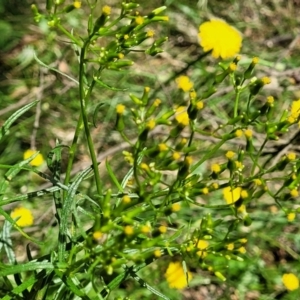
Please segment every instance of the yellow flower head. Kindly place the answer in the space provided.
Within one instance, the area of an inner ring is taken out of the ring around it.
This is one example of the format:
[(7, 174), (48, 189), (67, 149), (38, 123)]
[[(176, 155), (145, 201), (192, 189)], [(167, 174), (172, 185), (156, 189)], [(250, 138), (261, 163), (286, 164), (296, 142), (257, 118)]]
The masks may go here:
[[(43, 164), (44, 163), (44, 159), (42, 155), (42, 154), (39, 153), (30, 163), (30, 165), (38, 167), (39, 166)], [(29, 149), (25, 151), (23, 155), (24, 160), (25, 160), (29, 158), (37, 152), (36, 150)]]
[(16, 223), (19, 227), (24, 227), (31, 226), (33, 223), (34, 219), (30, 210), (26, 208), (22, 207), (16, 207), (11, 213), (11, 215), (12, 219), (16, 219), (19, 218)]
[(287, 154), (287, 157), (289, 161), (292, 161), (296, 159), (296, 154), (293, 152), (291, 152)]
[(162, 254), (160, 249), (156, 249), (154, 252), (154, 256), (157, 258), (161, 257)]
[(251, 129), (246, 129), (244, 132), (244, 133), (246, 137), (247, 138), (251, 138), (253, 135), (253, 133)]
[(131, 202), (131, 198), (127, 195), (124, 195), (122, 198), (122, 202), (125, 204), (127, 204)]
[(111, 7), (107, 5), (105, 5), (104, 7), (103, 5), (102, 11), (104, 14), (109, 15), (111, 14)]
[(125, 106), (123, 104), (119, 104), (116, 106), (116, 110), (117, 114), (122, 115), (123, 114), (125, 110)]
[(293, 189), (290, 191), (290, 195), (293, 197), (298, 197), (299, 193), (297, 189)]
[(274, 97), (272, 96), (268, 96), (267, 98), (267, 102), (270, 106), (271, 105), (274, 103)]
[(154, 119), (150, 119), (146, 124), (146, 127), (150, 130), (151, 130), (155, 127), (156, 123)]
[(206, 187), (202, 189), (202, 193), (205, 195), (209, 194), (209, 189)]
[(237, 137), (241, 137), (243, 133), (244, 132), (240, 129), (237, 129), (235, 132), (235, 136)]
[(155, 33), (153, 30), (148, 30), (147, 33), (147, 37), (153, 37)]
[(139, 25), (143, 24), (144, 22), (144, 18), (141, 16), (137, 16), (135, 20), (136, 24)]
[(181, 156), (179, 152), (175, 152), (172, 154), (172, 158), (175, 160), (179, 160), (181, 157)]
[(104, 234), (100, 231), (98, 230), (93, 233), (93, 237), (95, 240), (99, 240), (103, 235)]
[(175, 118), (178, 123), (179, 124), (183, 126), (187, 126), (189, 123), (189, 118), (188, 114), (186, 110), (186, 107), (182, 106), (181, 106), (177, 108), (176, 111), (178, 113), (175, 117)]
[(236, 154), (232, 151), (227, 151), (225, 155), (228, 159), (232, 159), (235, 155)]
[(299, 100), (293, 101), (291, 107), (291, 117), (295, 119), (297, 119), (299, 117), (300, 113), (300, 98)]
[(221, 168), (219, 164), (215, 163), (216, 164), (212, 164), (211, 169), (211, 171), (217, 174), (218, 173), (221, 171)]
[(133, 226), (128, 225), (124, 227), (124, 231), (125, 235), (129, 236), (134, 234), (134, 230)]
[(203, 250), (207, 249), (209, 245), (208, 241), (204, 240), (199, 240), (197, 244), (197, 248), (201, 250)]
[(177, 78), (175, 79), (177, 80), (175, 80), (179, 89), (181, 89), (185, 92), (186, 92), (190, 91), (193, 87), (193, 82), (191, 82), (188, 76), (181, 76)]
[(226, 249), (230, 251), (234, 250), (234, 246), (235, 248), (234, 243), (231, 243), (226, 246), (228, 248)]
[(162, 152), (167, 151), (168, 150), (168, 146), (164, 143), (160, 143), (158, 146), (159, 151)]
[(165, 274), (166, 279), (171, 289), (172, 288), (177, 289), (181, 289), (185, 288), (188, 284), (186, 276), (187, 278), (188, 277), (189, 282), (192, 278), (192, 274), (189, 272), (187, 272), (187, 276), (186, 275), (183, 268), (181, 263), (179, 262), (170, 262)]
[(224, 199), (225, 199), (227, 204), (231, 204), (235, 202), (240, 199), (242, 188), (241, 190), (241, 187), (234, 188), (232, 191), (231, 187), (227, 187), (223, 189), (223, 193)]
[(81, 6), (81, 1), (74, 1), (73, 6), (77, 9), (79, 9)]
[(224, 59), (232, 57), (237, 54), (240, 50), (242, 42), (242, 37), (239, 31), (234, 28), (221, 19), (213, 19), (200, 25), (198, 35), (200, 39), (200, 44), (205, 52), (212, 50), (212, 56), (216, 58), (220, 57)]
[(290, 291), (291, 291), (295, 290), (299, 288), (299, 281), (298, 277), (295, 274), (291, 273), (287, 273), (282, 276), (282, 281), (285, 287)]
[(157, 98), (156, 100), (155, 98), (154, 105), (156, 107), (157, 107), (161, 104), (161, 100)]
[(163, 225), (161, 225), (160, 227), (159, 225), (158, 231), (159, 229), (160, 233), (166, 233), (167, 231), (167, 227)]
[(287, 217), (288, 221), (291, 222), (295, 220), (296, 214), (295, 212), (292, 212), (288, 214)]
[(180, 210), (181, 209), (181, 205), (178, 203), (173, 203), (171, 207), (172, 212), (176, 212)]

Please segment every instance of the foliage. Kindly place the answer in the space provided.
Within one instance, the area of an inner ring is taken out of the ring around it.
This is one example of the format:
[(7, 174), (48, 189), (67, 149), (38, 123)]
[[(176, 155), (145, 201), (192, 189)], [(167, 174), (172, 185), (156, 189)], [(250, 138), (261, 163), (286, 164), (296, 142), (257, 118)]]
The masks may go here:
[[(25, 85), (38, 86), (36, 101), (17, 107), (1, 125), (1, 153), (0, 166), (3, 176), (0, 181), (1, 213), (3, 220), (0, 246), (3, 258), (0, 267), (2, 299), (127, 299), (148, 298), (176, 299), (185, 293), (182, 288), (195, 292), (197, 288), (218, 286), (216, 298), (224, 299), (235, 293), (240, 300), (249, 297), (249, 292), (259, 292), (257, 299), (296, 298), (299, 292), (299, 264), (297, 229), (291, 224), (297, 219), (300, 175), (300, 159), (291, 147), (290, 132), (297, 131), (300, 119), (300, 100), (291, 99), (283, 108), (277, 94), (267, 88), (274, 80), (258, 67), (267, 63), (263, 58), (238, 56), (242, 36), (235, 28), (220, 20), (202, 21), (199, 34), (201, 39), (197, 56), (179, 71), (172, 71), (160, 85), (156, 85), (160, 73), (154, 76), (140, 64), (141, 74), (132, 74), (139, 57), (149, 60), (162, 54), (167, 38), (164, 31), (173, 19), (163, 14), (174, 6), (194, 18), (191, 6), (166, 1), (166, 6), (150, 7), (127, 1), (110, 6), (97, 2), (46, 1), (45, 9), (32, 4), (34, 18), (47, 42), (29, 50), (29, 61), (22, 66), (33, 64), (34, 77)], [(50, 131), (45, 127), (52, 111), (65, 121), (54, 125)], [(43, 98), (48, 88), (58, 79), (62, 85), (54, 89), (48, 102)], [(21, 259), (16, 246), (21, 241), (26, 244), (26, 258)], [(20, 127), (25, 135), (23, 144), (14, 144)], [(56, 139), (55, 144), (40, 146), (52, 133)], [(24, 148), (24, 158), (14, 156), (13, 148)], [(215, 39), (216, 25), (222, 32), (222, 38)], [(26, 127), (33, 122), (34, 130), (30, 133)], [(215, 63), (218, 56), (228, 59)], [(35, 118), (29, 113), (36, 107)], [(30, 210), (39, 212), (33, 218)], [(72, 61), (72, 69), (64, 62)], [(4, 32), (11, 32), (8, 24)], [(66, 139), (68, 129), (72, 136)], [(163, 86), (170, 89), (165, 94)], [(40, 147), (45, 155), (38, 152)]]

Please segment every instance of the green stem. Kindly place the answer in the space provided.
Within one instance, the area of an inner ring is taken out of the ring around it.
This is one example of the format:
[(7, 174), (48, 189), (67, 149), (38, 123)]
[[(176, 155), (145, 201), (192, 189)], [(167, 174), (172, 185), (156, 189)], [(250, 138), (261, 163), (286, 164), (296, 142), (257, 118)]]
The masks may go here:
[(89, 127), (87, 115), (87, 99), (85, 94), (84, 85), (84, 66), (86, 49), (88, 48), (90, 40), (88, 38), (84, 43), (83, 48), (82, 46), (80, 54), (79, 71), (79, 94), (81, 109), (81, 114), (83, 122), (86, 137), (91, 158), (94, 171), (95, 178), (97, 191), (100, 196), (102, 192), (102, 185), (99, 172), (97, 158)]
[(234, 114), (233, 118), (236, 118), (238, 114), (238, 107), (240, 96), (241, 90), (236, 89), (236, 94), (234, 108)]
[[(79, 140), (79, 135), (81, 131), (84, 127), (82, 113), (80, 113), (80, 115), (75, 131), (71, 147), (70, 146), (68, 162), (64, 183), (65, 186), (68, 186), (71, 177), (71, 173), (76, 152), (77, 148), (78, 138)], [(95, 85), (96, 81), (94, 80), (93, 80), (88, 90), (87, 94), (85, 98), (86, 104), (87, 104), (90, 98), (91, 93)], [(64, 199), (65, 197), (68, 191), (64, 191)]]

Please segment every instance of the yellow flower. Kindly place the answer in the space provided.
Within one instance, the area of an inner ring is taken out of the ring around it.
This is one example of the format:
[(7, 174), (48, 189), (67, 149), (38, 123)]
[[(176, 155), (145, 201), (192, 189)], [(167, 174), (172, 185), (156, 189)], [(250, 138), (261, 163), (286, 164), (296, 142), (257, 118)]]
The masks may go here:
[(154, 252), (154, 256), (157, 258), (161, 257), (162, 254), (160, 249), (156, 249)]
[(166, 279), (170, 287), (171, 288), (178, 289), (182, 289), (186, 287), (188, 285), (187, 278), (188, 277), (189, 282), (192, 278), (192, 274), (189, 272), (187, 272), (187, 277), (184, 271), (182, 265), (180, 262), (170, 262), (165, 274)]
[(158, 148), (160, 152), (163, 152), (168, 150), (168, 146), (164, 143), (162, 143), (158, 145)]
[(253, 133), (251, 129), (248, 129), (244, 131), (244, 133), (246, 137), (247, 138), (251, 138), (253, 135)]
[[(44, 159), (42, 155), (42, 154), (39, 153), (30, 163), (30, 165), (38, 167), (39, 166), (43, 164), (44, 163)], [(23, 155), (24, 160), (28, 159), (29, 158), (37, 152), (36, 150), (29, 149), (25, 151)]]
[(246, 252), (245, 246), (244, 248), (243, 246), (238, 249), (238, 250), (241, 254), (245, 254)]
[(217, 174), (221, 171), (221, 168), (219, 164), (216, 163), (211, 166), (211, 171)]
[(146, 124), (146, 127), (150, 130), (151, 130), (155, 127), (156, 123), (154, 119), (150, 119)]
[(158, 230), (162, 233), (166, 233), (167, 231), (167, 227), (163, 225), (159, 226)]
[(100, 231), (98, 230), (93, 233), (93, 237), (95, 240), (99, 240), (103, 235), (104, 234)]
[(161, 100), (157, 98), (154, 102), (154, 106), (157, 107), (161, 104)]
[(124, 227), (124, 231), (125, 235), (130, 236), (128, 235), (133, 235), (134, 234), (134, 230), (133, 226), (128, 225)]
[(287, 155), (288, 160), (291, 161), (295, 160), (296, 158), (296, 154), (293, 152), (289, 153)]
[(298, 197), (299, 193), (297, 189), (294, 189), (290, 191), (290, 195), (293, 197)]
[(291, 107), (291, 116), (293, 119), (297, 119), (299, 117), (300, 113), (300, 98), (299, 100), (293, 101)]
[(175, 160), (179, 160), (181, 156), (179, 152), (174, 152), (172, 156), (173, 159)]
[(234, 157), (235, 153), (232, 151), (227, 151), (225, 155), (228, 159), (232, 159)]
[(205, 250), (209, 245), (208, 241), (204, 240), (199, 240), (197, 244), (197, 248), (201, 250)]
[(205, 195), (209, 194), (209, 189), (206, 187), (202, 189), (202, 193)]
[(232, 251), (234, 248), (234, 243), (229, 243), (231, 244), (227, 244), (226, 248), (227, 246), (227, 250)]
[(272, 96), (268, 96), (267, 99), (267, 103), (271, 105), (274, 103), (274, 97)]
[(282, 276), (282, 281), (285, 287), (290, 291), (291, 291), (295, 290), (299, 288), (299, 280), (297, 276), (292, 273), (287, 273)]
[(131, 202), (131, 198), (127, 195), (124, 195), (122, 198), (122, 202), (125, 204), (127, 204)]
[(178, 113), (175, 117), (175, 118), (178, 123), (179, 124), (183, 126), (187, 126), (189, 123), (189, 117), (187, 111), (185, 109), (187, 108), (183, 106), (181, 106), (177, 108), (176, 111)]
[(111, 7), (107, 5), (105, 5), (104, 7), (103, 5), (102, 11), (104, 14), (109, 15), (111, 14)]
[(241, 137), (243, 133), (244, 132), (240, 129), (237, 129), (235, 132), (236, 137)]
[(228, 24), (224, 21), (219, 19), (213, 19), (200, 25), (198, 35), (200, 39), (200, 44), (205, 52), (212, 50), (212, 56), (216, 58), (220, 57), (224, 59), (232, 57), (237, 54), (240, 50), (242, 42), (242, 37), (238, 30)]
[(123, 104), (119, 104), (116, 106), (116, 110), (117, 114), (122, 115), (123, 114), (125, 110), (125, 106)]
[(81, 6), (81, 1), (74, 1), (73, 6), (77, 9), (79, 9)]
[(135, 20), (136, 24), (139, 25), (143, 24), (144, 22), (144, 18), (141, 16), (137, 16)]
[(141, 228), (141, 232), (145, 234), (149, 233), (151, 230), (151, 228), (147, 225), (143, 225)]
[(153, 30), (148, 30), (147, 33), (147, 37), (153, 37), (155, 33)]
[(190, 91), (193, 87), (193, 83), (190, 80), (188, 76), (181, 76), (177, 78), (175, 79), (177, 80), (175, 80), (179, 89), (181, 89), (185, 92), (186, 92)]
[(226, 199), (227, 204), (231, 204), (235, 202), (240, 199), (241, 193), (241, 187), (238, 187), (232, 190), (231, 187), (227, 187), (223, 189), (223, 194), (225, 201)]
[(171, 207), (172, 212), (176, 212), (180, 210), (181, 209), (181, 205), (178, 203), (173, 203)]
[(26, 208), (22, 207), (16, 207), (11, 213), (11, 215), (12, 219), (16, 219), (19, 218), (16, 223), (19, 227), (24, 227), (31, 226), (33, 223), (34, 219), (30, 210)]
[(288, 221), (291, 222), (295, 220), (296, 214), (295, 212), (292, 212), (288, 214), (287, 217)]

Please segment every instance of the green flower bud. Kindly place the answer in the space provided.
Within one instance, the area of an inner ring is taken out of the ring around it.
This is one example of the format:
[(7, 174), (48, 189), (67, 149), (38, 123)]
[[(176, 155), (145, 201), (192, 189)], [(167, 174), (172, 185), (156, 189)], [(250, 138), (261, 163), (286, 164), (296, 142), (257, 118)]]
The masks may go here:
[(138, 3), (130, 2), (128, 3), (122, 2), (122, 8), (127, 11), (128, 10), (130, 10), (138, 8), (140, 5)]
[(251, 63), (247, 69), (244, 74), (244, 78), (247, 79), (251, 78), (253, 71), (255, 67), (259, 61), (260, 60), (256, 57), (253, 58)]

